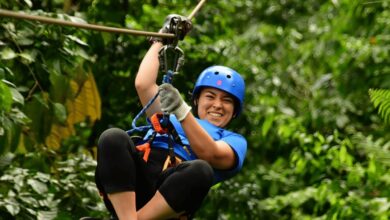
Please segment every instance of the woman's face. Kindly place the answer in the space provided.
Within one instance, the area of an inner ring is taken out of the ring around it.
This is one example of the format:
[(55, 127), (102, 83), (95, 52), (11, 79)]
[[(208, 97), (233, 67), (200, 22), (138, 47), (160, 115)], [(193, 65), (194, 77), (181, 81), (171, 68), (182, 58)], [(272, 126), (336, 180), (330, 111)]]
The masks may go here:
[(221, 90), (209, 87), (205, 87), (207, 88), (202, 89), (199, 96), (197, 105), (198, 107), (198, 115), (200, 119), (206, 120), (216, 126), (221, 127), (225, 127), (229, 123), (233, 116), (234, 112), (234, 100), (232, 96), (225, 92)]

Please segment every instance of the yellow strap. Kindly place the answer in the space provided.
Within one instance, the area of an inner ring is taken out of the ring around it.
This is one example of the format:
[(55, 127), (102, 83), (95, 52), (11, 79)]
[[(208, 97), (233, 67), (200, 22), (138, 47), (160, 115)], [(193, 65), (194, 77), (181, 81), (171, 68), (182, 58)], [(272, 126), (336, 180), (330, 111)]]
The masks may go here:
[(173, 165), (171, 162), (170, 156), (168, 155), (164, 163), (164, 165), (162, 171), (165, 171), (167, 168), (175, 166), (181, 163), (182, 161), (181, 159), (175, 156), (175, 164)]

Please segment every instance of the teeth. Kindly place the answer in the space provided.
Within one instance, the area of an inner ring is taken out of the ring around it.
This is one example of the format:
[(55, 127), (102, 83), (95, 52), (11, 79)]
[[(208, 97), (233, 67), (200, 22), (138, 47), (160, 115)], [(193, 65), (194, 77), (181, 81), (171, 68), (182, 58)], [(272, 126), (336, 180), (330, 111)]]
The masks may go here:
[(223, 115), (219, 113), (214, 113), (210, 112), (209, 114), (216, 117), (220, 117)]

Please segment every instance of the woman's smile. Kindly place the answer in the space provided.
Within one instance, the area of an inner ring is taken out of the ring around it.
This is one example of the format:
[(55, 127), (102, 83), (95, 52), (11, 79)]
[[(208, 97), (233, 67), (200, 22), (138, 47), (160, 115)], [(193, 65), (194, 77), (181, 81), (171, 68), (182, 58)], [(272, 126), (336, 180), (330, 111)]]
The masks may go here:
[(221, 90), (209, 87), (205, 87), (201, 92), (198, 101), (198, 114), (200, 119), (204, 119), (215, 125), (219, 127), (225, 127), (229, 123), (233, 116), (234, 110), (234, 99), (227, 93)]

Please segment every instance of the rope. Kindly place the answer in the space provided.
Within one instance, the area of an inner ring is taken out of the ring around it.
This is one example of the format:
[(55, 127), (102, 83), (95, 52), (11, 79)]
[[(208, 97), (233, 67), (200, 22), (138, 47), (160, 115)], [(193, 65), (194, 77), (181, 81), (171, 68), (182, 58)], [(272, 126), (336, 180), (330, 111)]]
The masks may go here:
[(154, 97), (150, 100), (149, 101), (144, 107), (136, 116), (133, 120), (132, 123), (132, 129), (126, 131), (129, 135), (133, 134), (136, 131), (140, 132), (144, 132), (146, 131), (152, 127), (149, 123), (149, 125), (141, 126), (137, 127), (136, 123), (138, 120), (146, 111), (153, 103), (157, 98), (159, 94), (159, 92), (157, 92)]
[[(167, 38), (175, 38), (176, 36), (170, 33), (161, 33), (144, 31), (128, 29), (111, 27), (107, 26), (99, 25), (84, 23), (79, 23), (68, 21), (61, 20), (52, 18), (22, 13), (10, 11), (11, 10), (0, 9), (0, 16), (13, 18), (20, 19), (31, 20), (49, 24), (53, 24), (65, 26), (69, 26), (73, 27), (86, 29), (99, 31), (103, 32), (118, 33), (128, 34), (142, 36), (147, 36)], [(195, 8), (188, 17), (189, 20), (193, 20), (192, 19), (206, 1), (207, 0), (201, 0)]]
[[(149, 101), (136, 116), (133, 120), (132, 123), (132, 129), (131, 129), (126, 132), (130, 135), (134, 133), (136, 131), (140, 132), (144, 132), (153, 127), (149, 124), (150, 125), (141, 126), (137, 126), (136, 123), (138, 120), (146, 111), (153, 103), (157, 98), (159, 94), (159, 91), (158, 91), (153, 98), (149, 100)], [(170, 70), (168, 70), (167, 74), (163, 76), (163, 83), (172, 83), (172, 79), (174, 72)]]

